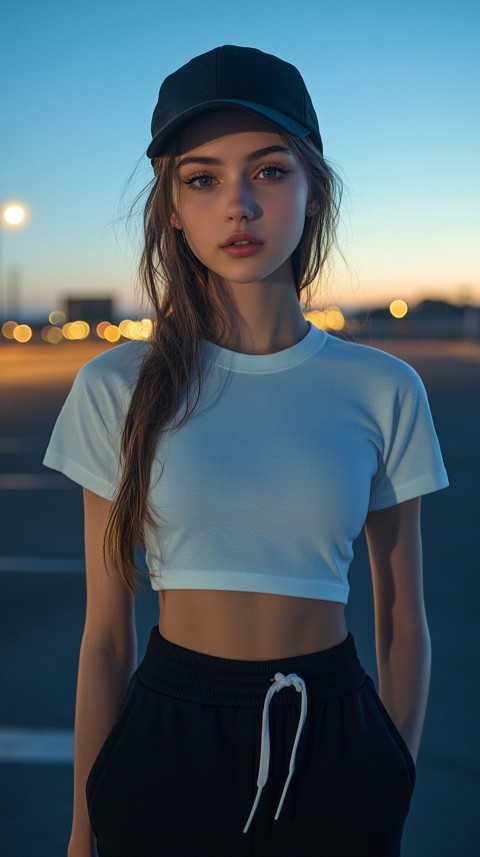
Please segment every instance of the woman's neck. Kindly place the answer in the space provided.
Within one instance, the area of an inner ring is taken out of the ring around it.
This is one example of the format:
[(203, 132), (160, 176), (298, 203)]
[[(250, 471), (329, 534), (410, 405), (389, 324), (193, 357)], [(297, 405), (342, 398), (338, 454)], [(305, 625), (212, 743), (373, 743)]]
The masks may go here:
[(222, 347), (242, 353), (253, 354), (270, 354), (292, 346), (304, 338), (308, 330), (308, 324), (305, 319), (293, 285), (285, 289), (281, 284), (277, 287), (261, 283), (259, 284), (235, 284), (234, 288), (226, 285), (222, 290), (223, 294), (221, 300), (222, 316), (225, 322), (217, 341)]

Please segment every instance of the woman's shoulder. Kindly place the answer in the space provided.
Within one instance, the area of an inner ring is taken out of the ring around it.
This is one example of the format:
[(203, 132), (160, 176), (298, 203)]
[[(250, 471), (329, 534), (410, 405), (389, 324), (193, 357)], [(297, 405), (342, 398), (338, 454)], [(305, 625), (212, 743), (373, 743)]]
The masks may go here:
[(380, 382), (411, 385), (416, 385), (420, 380), (417, 372), (412, 366), (400, 358), (377, 347), (353, 341), (345, 340), (338, 337), (328, 336), (329, 348), (332, 361), (336, 362), (339, 368), (355, 382), (361, 379), (366, 382), (370, 380), (376, 384)]
[(104, 389), (112, 388), (116, 389), (121, 388), (131, 391), (136, 383), (141, 365), (147, 353), (148, 343), (143, 341), (134, 341), (115, 346), (104, 351), (83, 365), (77, 376), (77, 381), (88, 386), (100, 386)]

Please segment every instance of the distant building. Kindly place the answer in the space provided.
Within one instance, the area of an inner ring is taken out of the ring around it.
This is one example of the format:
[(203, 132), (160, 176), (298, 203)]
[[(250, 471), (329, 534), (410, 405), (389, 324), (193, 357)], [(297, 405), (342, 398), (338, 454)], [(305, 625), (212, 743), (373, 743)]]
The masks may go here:
[(469, 339), (474, 340), (480, 338), (480, 307), (467, 305), (461, 306), (438, 300), (432, 300), (428, 299), (411, 308), (405, 316), (399, 319), (392, 316), (388, 308), (379, 308), (366, 312), (356, 314), (356, 319), (360, 336), (364, 335), (382, 338), (428, 338), (451, 339)]
[(68, 297), (65, 301), (65, 310), (68, 321), (84, 320), (91, 326), (95, 325), (102, 321), (107, 321), (113, 318), (114, 299), (110, 296), (100, 297)]

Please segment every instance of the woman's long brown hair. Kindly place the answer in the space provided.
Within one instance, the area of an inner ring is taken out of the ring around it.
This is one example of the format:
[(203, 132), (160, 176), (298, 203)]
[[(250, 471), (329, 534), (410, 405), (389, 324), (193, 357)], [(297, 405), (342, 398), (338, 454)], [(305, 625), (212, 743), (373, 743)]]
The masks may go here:
[[(193, 411), (201, 391), (200, 343), (204, 339), (215, 340), (222, 320), (220, 307), (209, 287), (209, 272), (190, 250), (181, 233), (170, 224), (174, 206), (175, 152), (170, 153), (154, 160), (154, 178), (144, 211), (144, 245), (140, 263), (140, 282), (153, 311), (153, 331), (124, 423), (122, 438), (122, 475), (106, 528), (104, 548), (107, 565), (133, 594), (136, 588), (135, 548), (143, 543), (145, 523), (155, 524), (149, 501), (151, 470), (161, 436), (166, 431), (181, 426)], [(302, 238), (292, 257), (294, 280), (298, 297), (309, 298), (309, 286), (319, 278), (335, 238), (341, 195), (341, 181), (311, 141), (285, 135), (288, 144), (296, 151), (306, 170), (310, 186), (310, 201), (317, 200), (318, 212), (306, 219)], [(193, 374), (198, 381), (193, 394), (191, 381)]]

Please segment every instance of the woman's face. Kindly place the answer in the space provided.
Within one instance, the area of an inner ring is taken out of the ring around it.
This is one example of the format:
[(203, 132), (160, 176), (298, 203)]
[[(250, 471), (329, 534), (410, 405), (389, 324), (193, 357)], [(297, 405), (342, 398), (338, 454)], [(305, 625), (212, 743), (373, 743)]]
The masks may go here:
[(235, 109), (222, 109), (204, 115), (190, 122), (182, 132), (176, 167), (175, 213), (172, 217), (172, 226), (183, 230), (190, 249), (207, 268), (221, 277), (226, 283), (293, 282), (291, 256), (301, 239), (306, 217), (313, 213), (308, 204), (309, 187), (306, 172), (300, 160), (273, 125), (253, 114)]

